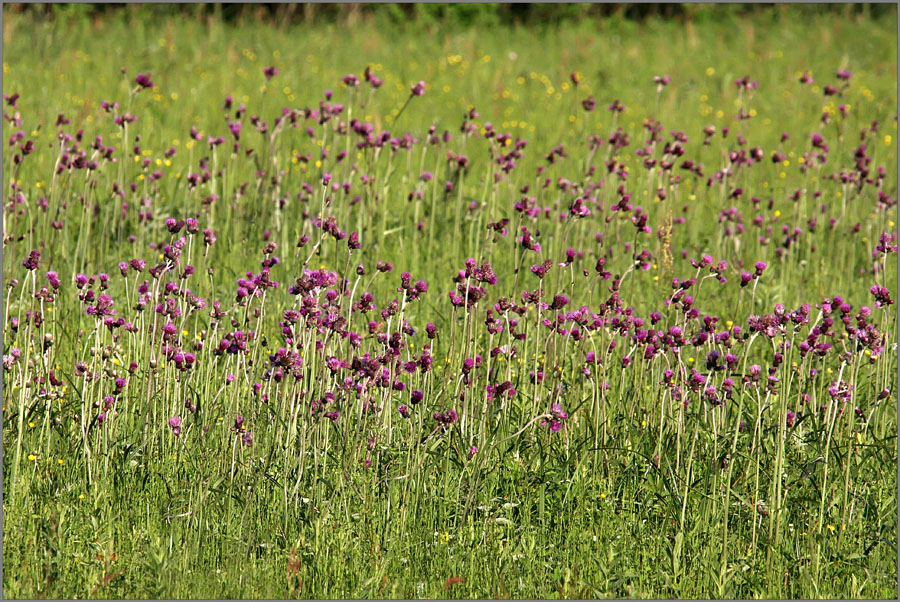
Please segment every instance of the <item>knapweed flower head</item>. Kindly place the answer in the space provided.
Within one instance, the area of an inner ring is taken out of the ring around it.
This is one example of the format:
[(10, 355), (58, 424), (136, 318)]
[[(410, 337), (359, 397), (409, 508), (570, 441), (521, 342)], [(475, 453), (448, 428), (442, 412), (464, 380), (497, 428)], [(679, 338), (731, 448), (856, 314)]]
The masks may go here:
[(264, 75), (267, 81), (271, 79), (279, 74), (279, 70), (273, 66), (268, 67), (264, 68)]
[(426, 85), (424, 81), (419, 81), (411, 87), (411, 92), (413, 96), (421, 96), (425, 94), (426, 90)]

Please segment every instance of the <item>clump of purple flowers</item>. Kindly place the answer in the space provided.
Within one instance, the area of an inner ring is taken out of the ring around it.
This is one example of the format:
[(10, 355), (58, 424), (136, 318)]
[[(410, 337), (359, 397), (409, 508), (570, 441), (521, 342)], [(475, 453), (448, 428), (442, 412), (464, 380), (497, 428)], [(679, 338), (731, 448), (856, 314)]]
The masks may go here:
[(542, 419), (540, 423), (541, 427), (549, 427), (551, 432), (557, 432), (561, 430), (568, 418), (568, 414), (562, 410), (562, 405), (558, 403), (552, 404), (549, 418)]

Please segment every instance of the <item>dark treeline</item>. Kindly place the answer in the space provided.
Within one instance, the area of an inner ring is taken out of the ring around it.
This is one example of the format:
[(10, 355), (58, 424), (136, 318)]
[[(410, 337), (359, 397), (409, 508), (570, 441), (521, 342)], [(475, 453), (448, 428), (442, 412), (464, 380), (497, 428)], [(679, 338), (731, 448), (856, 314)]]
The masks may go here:
[(727, 19), (755, 12), (768, 11), (776, 18), (790, 18), (827, 12), (843, 18), (858, 17), (883, 17), (895, 14), (896, 4), (616, 4), (484, 3), (426, 4), (349, 3), (233, 4), (5, 4), (4, 10), (15, 13), (31, 11), (43, 17), (105, 19), (123, 12), (134, 18), (150, 18), (176, 14), (201, 19), (220, 19), (234, 24), (249, 20), (270, 22), (274, 25), (332, 23), (351, 26), (363, 20), (384, 19), (401, 24), (457, 26), (482, 25), (510, 25), (543, 26), (594, 18), (618, 18), (631, 21), (641, 21), (652, 18), (699, 21)]

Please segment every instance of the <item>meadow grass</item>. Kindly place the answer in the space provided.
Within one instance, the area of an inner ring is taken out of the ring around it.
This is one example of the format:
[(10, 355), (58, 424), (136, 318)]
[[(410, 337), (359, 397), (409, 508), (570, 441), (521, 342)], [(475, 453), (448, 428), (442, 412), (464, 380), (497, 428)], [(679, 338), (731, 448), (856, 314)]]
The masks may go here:
[(42, 18), (4, 8), (4, 165), (3, 584), (5, 597), (361, 597), (776, 597), (895, 597), (897, 589), (896, 248), (896, 16), (839, 20), (778, 10), (694, 23), (606, 19), (553, 28), (402, 26), (375, 20), (348, 27), (141, 18), (139, 10), (102, 18)]

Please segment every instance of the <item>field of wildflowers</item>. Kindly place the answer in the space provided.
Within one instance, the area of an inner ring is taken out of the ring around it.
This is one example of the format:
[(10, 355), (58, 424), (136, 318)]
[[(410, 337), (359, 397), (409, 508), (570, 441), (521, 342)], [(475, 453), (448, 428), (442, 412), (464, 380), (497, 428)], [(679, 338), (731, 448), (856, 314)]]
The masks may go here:
[(605, 19), (547, 28), (385, 26), (375, 19), (349, 28), (183, 19), (142, 20), (127, 10), (102, 19), (44, 18), (3, 7), (3, 199), (3, 590), (6, 597), (444, 597), (895, 597), (897, 589), (897, 254), (897, 16), (846, 20), (771, 12), (699, 23)]

